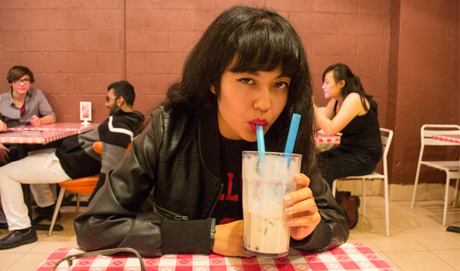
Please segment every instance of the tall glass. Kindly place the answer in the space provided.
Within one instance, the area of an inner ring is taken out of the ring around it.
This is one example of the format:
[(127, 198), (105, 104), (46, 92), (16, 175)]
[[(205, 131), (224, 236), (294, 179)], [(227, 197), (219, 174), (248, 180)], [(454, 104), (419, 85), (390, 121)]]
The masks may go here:
[(285, 214), (284, 210), (286, 206), (283, 201), (283, 197), (289, 193), (296, 190), (297, 185), (294, 180), (294, 175), (300, 173), (302, 155), (298, 154), (290, 154), (271, 152), (243, 151), (242, 158), (243, 200), (244, 234), (244, 249), (249, 253), (256, 256), (279, 257), (287, 255), (289, 250), (290, 232), (290, 228), (287, 224), (287, 220), (289, 216)]

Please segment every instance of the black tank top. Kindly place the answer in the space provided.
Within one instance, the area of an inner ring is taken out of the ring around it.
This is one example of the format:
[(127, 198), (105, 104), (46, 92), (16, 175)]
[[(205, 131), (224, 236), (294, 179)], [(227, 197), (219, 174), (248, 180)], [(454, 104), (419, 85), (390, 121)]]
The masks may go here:
[[(370, 103), (370, 108), (366, 114), (362, 116), (357, 116), (340, 132), (342, 133), (341, 140), (339, 147), (341, 150), (366, 154), (377, 163), (380, 159), (382, 154), (382, 145), (380, 131), (380, 127), (376, 111)], [(334, 108), (334, 112), (336, 113), (337, 101)]]

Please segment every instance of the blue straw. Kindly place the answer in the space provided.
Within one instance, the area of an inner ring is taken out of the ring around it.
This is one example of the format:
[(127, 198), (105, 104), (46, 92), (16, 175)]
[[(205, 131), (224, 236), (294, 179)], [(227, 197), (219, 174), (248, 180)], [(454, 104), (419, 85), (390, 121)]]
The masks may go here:
[(290, 127), (284, 153), (287, 154), (292, 154), (294, 147), (295, 142), (297, 134), (301, 116), (298, 114), (294, 113), (292, 118)]
[(261, 152), (265, 152), (264, 132), (262, 125), (256, 125), (257, 143), (258, 151)]

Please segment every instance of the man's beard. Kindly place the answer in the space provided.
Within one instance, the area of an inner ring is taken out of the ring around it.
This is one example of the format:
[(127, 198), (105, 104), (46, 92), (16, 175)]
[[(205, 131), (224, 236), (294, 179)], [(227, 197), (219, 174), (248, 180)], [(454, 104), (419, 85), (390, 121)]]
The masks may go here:
[(115, 102), (112, 107), (108, 107), (109, 109), (109, 115), (111, 116), (115, 114), (119, 109), (119, 108)]

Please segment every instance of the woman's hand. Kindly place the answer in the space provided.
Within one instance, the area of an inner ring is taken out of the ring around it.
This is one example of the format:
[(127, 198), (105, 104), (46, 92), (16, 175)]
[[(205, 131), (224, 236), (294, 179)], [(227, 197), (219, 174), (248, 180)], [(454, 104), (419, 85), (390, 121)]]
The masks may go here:
[(288, 194), (284, 199), (285, 204), (290, 205), (284, 209), (288, 215), (293, 215), (293, 217), (288, 220), (288, 225), (291, 226), (291, 237), (296, 240), (301, 240), (310, 235), (316, 227), (321, 222), (321, 217), (318, 211), (311, 189), (309, 188), (310, 180), (305, 174), (298, 174), (293, 178), (297, 184), (297, 190)]
[(8, 152), (9, 154), (9, 149), (5, 147), (1, 142), (0, 145), (0, 162), (4, 163), (4, 164), (8, 163), (9, 157)]
[(254, 257), (247, 253), (243, 248), (243, 220), (236, 221), (225, 224), (215, 226), (215, 239), (213, 249), (214, 253), (226, 256), (251, 257)]

